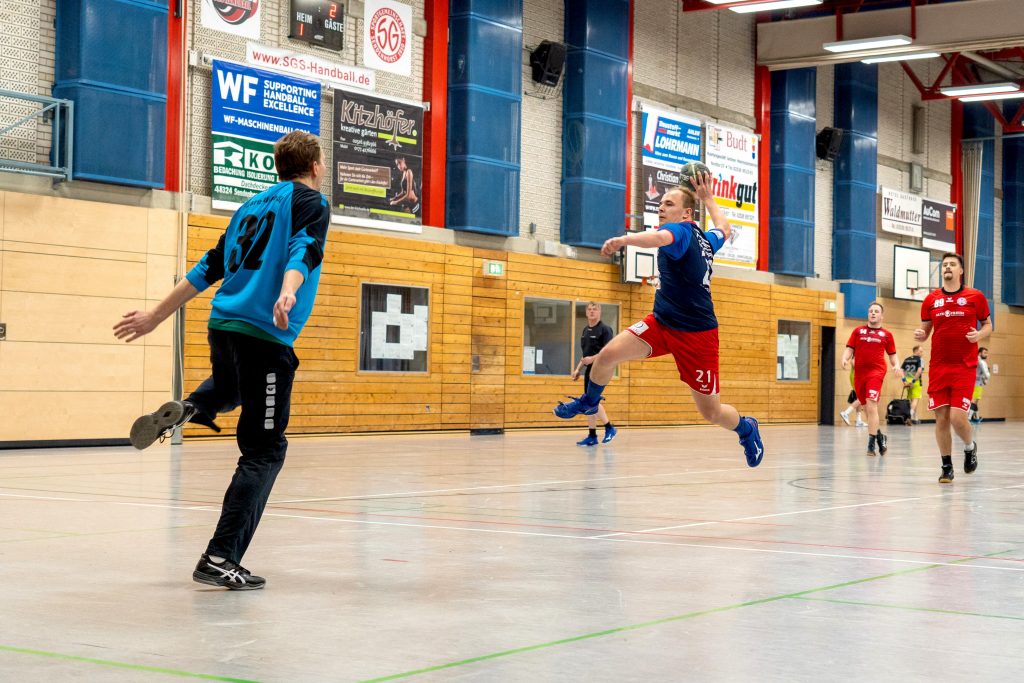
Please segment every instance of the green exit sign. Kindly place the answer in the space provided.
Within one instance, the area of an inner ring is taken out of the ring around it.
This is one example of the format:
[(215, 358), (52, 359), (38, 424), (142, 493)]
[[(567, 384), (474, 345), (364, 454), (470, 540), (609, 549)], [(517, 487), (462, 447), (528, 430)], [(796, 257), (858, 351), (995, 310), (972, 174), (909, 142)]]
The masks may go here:
[(497, 277), (503, 277), (504, 273), (504, 263), (499, 261), (484, 261), (484, 274), (488, 276)]

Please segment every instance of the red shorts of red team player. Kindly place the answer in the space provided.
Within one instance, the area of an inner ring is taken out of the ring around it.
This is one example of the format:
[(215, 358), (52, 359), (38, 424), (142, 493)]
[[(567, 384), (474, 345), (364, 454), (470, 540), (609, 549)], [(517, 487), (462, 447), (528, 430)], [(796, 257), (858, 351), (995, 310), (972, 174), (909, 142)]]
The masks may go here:
[(933, 363), (929, 368), (929, 373), (927, 391), (929, 398), (928, 409), (932, 410), (946, 406), (966, 411), (970, 410), (973, 395), (976, 372), (976, 368), (963, 366), (937, 365)]
[(884, 370), (865, 373), (865, 376), (859, 376), (855, 369), (854, 382), (854, 389), (858, 399), (862, 404), (866, 404), (868, 400), (878, 402), (879, 401), (881, 389), (885, 378), (886, 371)]
[(717, 328), (697, 332), (678, 330), (666, 327), (658, 322), (652, 313), (627, 329), (651, 348), (650, 358), (671, 354), (675, 361), (682, 381), (695, 391), (707, 395), (717, 395), (719, 391), (719, 344)]

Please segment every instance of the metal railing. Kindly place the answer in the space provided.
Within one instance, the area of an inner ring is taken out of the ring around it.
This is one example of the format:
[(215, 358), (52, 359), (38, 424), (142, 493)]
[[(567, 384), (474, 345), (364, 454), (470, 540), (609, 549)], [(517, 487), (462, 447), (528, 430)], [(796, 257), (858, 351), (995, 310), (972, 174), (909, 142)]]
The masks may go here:
[(44, 120), (52, 118), (53, 139), (51, 149), (52, 164), (31, 163), (5, 158), (0, 147), (0, 170), (11, 171), (34, 175), (50, 176), (62, 180), (72, 180), (72, 174), (74, 123), (74, 101), (28, 94), (20, 92), (0, 89), (0, 98), (8, 98), (30, 102), (42, 106), (37, 110), (29, 113), (11, 124), (0, 129), (0, 141), (8, 133), (16, 128), (33, 122), (40, 117)]

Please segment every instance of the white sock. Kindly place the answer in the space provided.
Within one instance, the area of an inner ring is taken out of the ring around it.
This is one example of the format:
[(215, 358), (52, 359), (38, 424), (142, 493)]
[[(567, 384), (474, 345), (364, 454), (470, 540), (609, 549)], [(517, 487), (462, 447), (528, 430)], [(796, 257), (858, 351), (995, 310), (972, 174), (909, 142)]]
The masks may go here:
[(215, 564), (220, 564), (224, 562), (225, 558), (220, 557), (211, 555), (208, 555), (208, 559)]

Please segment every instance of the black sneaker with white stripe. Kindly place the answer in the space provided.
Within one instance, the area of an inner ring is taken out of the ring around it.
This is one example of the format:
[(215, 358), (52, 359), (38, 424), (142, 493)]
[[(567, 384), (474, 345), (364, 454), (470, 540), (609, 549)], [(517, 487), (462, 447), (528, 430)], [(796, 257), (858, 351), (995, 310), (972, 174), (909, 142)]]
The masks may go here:
[(248, 570), (229, 560), (224, 560), (218, 563), (211, 560), (208, 554), (203, 554), (193, 573), (193, 580), (199, 583), (236, 590), (255, 590), (264, 588), (266, 582), (263, 577), (252, 575)]

